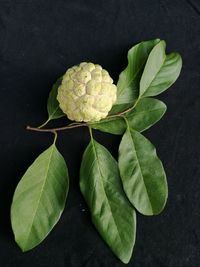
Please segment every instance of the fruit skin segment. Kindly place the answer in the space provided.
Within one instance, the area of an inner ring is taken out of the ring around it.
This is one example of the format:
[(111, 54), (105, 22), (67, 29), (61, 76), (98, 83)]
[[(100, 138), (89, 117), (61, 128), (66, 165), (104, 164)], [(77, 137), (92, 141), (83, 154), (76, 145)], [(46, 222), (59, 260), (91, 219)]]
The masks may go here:
[(113, 80), (109, 75), (107, 71), (97, 64), (83, 62), (78, 65), (69, 68), (63, 76), (62, 82), (58, 89), (58, 93), (57, 98), (59, 105), (61, 109), (67, 116), (70, 120), (80, 122), (89, 122), (98, 121), (103, 118), (107, 116), (113, 105), (116, 101), (117, 95), (117, 87), (113, 84)]

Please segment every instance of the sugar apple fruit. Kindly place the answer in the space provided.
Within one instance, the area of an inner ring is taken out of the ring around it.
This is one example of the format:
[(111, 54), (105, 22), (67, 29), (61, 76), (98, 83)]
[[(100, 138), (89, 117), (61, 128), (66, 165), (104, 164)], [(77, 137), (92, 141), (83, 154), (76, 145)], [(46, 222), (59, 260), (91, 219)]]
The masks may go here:
[(69, 68), (63, 76), (61, 85), (59, 86), (58, 91), (57, 99), (59, 103), (60, 108), (67, 116), (71, 120), (79, 122), (91, 122), (98, 121), (103, 118), (107, 116), (113, 105), (116, 101), (117, 95), (117, 87), (113, 83), (113, 81), (106, 70), (101, 67), (102, 66), (96, 64), (83, 62), (78, 65)]

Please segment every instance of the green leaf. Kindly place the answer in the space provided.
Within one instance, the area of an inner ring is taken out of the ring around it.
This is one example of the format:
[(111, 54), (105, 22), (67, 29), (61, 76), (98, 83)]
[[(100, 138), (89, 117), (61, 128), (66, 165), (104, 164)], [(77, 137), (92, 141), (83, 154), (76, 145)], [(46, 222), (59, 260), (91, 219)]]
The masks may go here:
[(131, 103), (117, 104), (113, 105), (112, 109), (110, 110), (109, 115), (113, 115), (117, 113), (121, 112), (131, 107), (132, 105), (133, 107), (134, 102), (129, 102)]
[(58, 87), (60, 86), (62, 79), (62, 77), (60, 77), (53, 86), (48, 98), (47, 104), (48, 116), (49, 116), (48, 121), (55, 119), (61, 118), (62, 117), (66, 115), (62, 112), (62, 111), (59, 106), (59, 103), (57, 99)]
[(90, 123), (89, 125), (94, 129), (100, 130), (100, 131), (109, 133), (119, 135), (123, 134), (126, 128), (126, 125), (124, 121), (125, 120), (120, 117), (116, 117), (114, 118), (110, 118), (104, 119), (98, 122), (94, 123)]
[(159, 214), (163, 209), (166, 203), (168, 192), (166, 177), (162, 164), (156, 153), (155, 147), (140, 133), (131, 129), (130, 129), (129, 124), (125, 133), (122, 138), (119, 149), (119, 168), (124, 190), (129, 200), (136, 209), (141, 213), (145, 215), (152, 215)]
[(92, 139), (84, 153), (80, 173), (80, 189), (90, 209), (92, 220), (97, 229), (102, 237), (109, 246), (115, 255), (124, 263), (128, 263), (132, 254), (132, 252), (135, 240), (136, 230), (136, 215), (134, 210), (127, 199), (123, 191), (120, 179), (117, 163), (107, 149)]
[(139, 101), (134, 110), (133, 110), (126, 115), (126, 117), (129, 123), (131, 129), (141, 132), (148, 129), (149, 128), (161, 119), (165, 113), (167, 108), (165, 104), (161, 101), (156, 99), (150, 98), (144, 98)]
[(125, 70), (121, 72), (117, 85), (118, 90), (117, 93), (117, 101), (116, 105), (112, 109), (111, 113), (120, 111), (124, 110), (125, 106), (129, 105), (134, 103), (138, 97), (139, 93), (139, 84), (142, 73), (143, 70), (149, 54), (155, 45), (161, 40), (157, 39), (154, 39), (156, 40), (145, 41), (138, 44), (132, 47), (128, 52), (128, 65)]
[(47, 236), (59, 219), (64, 208), (68, 191), (69, 183), (68, 172), (66, 164), (62, 156), (58, 151), (54, 143), (38, 157), (25, 173), (18, 185), (15, 191), (11, 208), (11, 216), (12, 228), (15, 236), (15, 240), (23, 251), (28, 251), (36, 246)]
[(180, 73), (182, 65), (182, 61), (181, 56), (177, 53), (172, 53), (168, 55), (165, 54), (165, 49), (166, 45), (164, 41), (160, 41), (152, 50), (149, 56), (145, 66), (144, 71), (141, 78), (140, 85), (140, 96), (144, 97), (157, 95), (169, 88), (177, 79)]
[[(150, 98), (142, 98), (131, 112), (127, 113), (126, 117), (129, 123), (131, 129), (137, 130), (137, 131), (141, 132), (149, 128), (158, 121), (160, 120), (166, 111), (166, 105), (161, 101), (156, 99)], [(108, 133), (120, 135), (124, 133), (126, 129), (126, 124), (123, 118), (119, 117), (114, 117), (116, 118), (108, 118), (92, 124), (90, 124), (92, 128), (105, 132), (109, 132)]]

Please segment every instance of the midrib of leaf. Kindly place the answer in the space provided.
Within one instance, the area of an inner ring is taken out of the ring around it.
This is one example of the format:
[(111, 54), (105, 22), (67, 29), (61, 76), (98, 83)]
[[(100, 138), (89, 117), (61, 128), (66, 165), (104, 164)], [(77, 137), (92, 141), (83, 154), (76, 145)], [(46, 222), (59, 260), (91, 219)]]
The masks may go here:
[(143, 67), (145, 63), (145, 59), (144, 61), (135, 73), (132, 77), (133, 78), (129, 80), (128, 84), (125, 89), (123, 88), (119, 93), (118, 97), (121, 96), (122, 92), (123, 94), (123, 89), (124, 91), (127, 87), (131, 86), (130, 85), (133, 81), (137, 75)]
[(136, 110), (136, 114), (132, 114), (131, 116), (131, 114), (126, 116), (127, 118), (131, 118), (139, 114), (148, 113), (153, 112), (158, 110), (162, 110), (162, 108), (158, 108), (156, 109), (152, 109), (145, 111), (141, 111), (137, 112)]
[(139, 162), (137, 153), (133, 140), (129, 124), (127, 120), (126, 119), (127, 127), (128, 131), (130, 136), (131, 136), (131, 139), (133, 146), (136, 157), (136, 159), (138, 163), (138, 164), (141, 174), (142, 179), (145, 186), (146, 193), (150, 204), (151, 205), (152, 213), (153, 211), (153, 210), (149, 196), (147, 188), (145, 182), (144, 177), (142, 171), (142, 169)]
[(155, 75), (153, 79), (149, 85), (146, 89), (140, 96), (141, 98), (142, 96), (143, 95), (144, 95), (151, 86), (153, 82), (156, 78), (157, 74), (158, 75), (162, 68), (166, 60), (166, 56), (167, 57), (165, 54), (165, 58), (162, 64)]
[(37, 203), (34, 215), (33, 216), (32, 222), (31, 222), (29, 231), (26, 241), (26, 245), (29, 239), (30, 235), (34, 220), (35, 220), (36, 215), (40, 202), (42, 195), (42, 193), (46, 184), (47, 180), (47, 176), (49, 171), (49, 168), (51, 160), (55, 146), (55, 141), (54, 139), (54, 143), (53, 143), (49, 158), (46, 170), (45, 178), (43, 183), (39, 197)]
[[(95, 156), (98, 164), (97, 163), (99, 171), (101, 178), (100, 180), (105, 194), (109, 208), (111, 212), (112, 215), (113, 213), (110, 202), (105, 190), (103, 181), (104, 179), (103, 180), (103, 175), (101, 171), (100, 166), (99, 160), (97, 154), (97, 153), (94, 142), (92, 135), (91, 137), (92, 145)], [(117, 230), (121, 243), (122, 243), (122, 241), (118, 227), (115, 220), (114, 216), (113, 215), (113, 220)], [(94, 186), (95, 187), (96, 185), (96, 181)]]
[(49, 116), (49, 120), (50, 120), (54, 117), (53, 116), (57, 111), (59, 107), (58, 105), (55, 110), (53, 111), (55, 112), (51, 112), (53, 113)]

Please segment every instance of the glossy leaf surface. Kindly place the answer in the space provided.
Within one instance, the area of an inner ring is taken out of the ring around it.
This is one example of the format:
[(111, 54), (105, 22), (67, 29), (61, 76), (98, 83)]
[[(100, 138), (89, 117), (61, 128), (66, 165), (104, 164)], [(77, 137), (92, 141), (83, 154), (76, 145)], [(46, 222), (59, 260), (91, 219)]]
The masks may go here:
[(100, 131), (109, 133), (119, 135), (123, 134), (126, 128), (126, 125), (124, 121), (121, 117), (114, 117), (116, 118), (104, 119), (100, 121), (95, 123), (91, 123), (90, 125), (93, 129), (100, 130)]
[[(147, 129), (161, 119), (164, 114), (166, 110), (166, 105), (161, 101), (156, 99), (150, 98), (142, 98), (131, 112), (127, 113), (126, 117), (129, 122), (130, 128), (138, 131), (141, 132)], [(115, 117), (117, 118), (112, 118), (103, 120), (93, 124), (91, 124), (92, 127), (101, 131), (120, 135), (124, 133), (126, 129), (126, 124), (123, 118), (119, 117)]]
[(154, 39), (156, 40), (145, 41), (138, 44), (132, 47), (128, 52), (128, 65), (125, 70), (120, 73), (117, 85), (118, 90), (117, 93), (117, 102), (115, 106), (113, 108), (111, 113), (113, 114), (115, 112), (121, 111), (125, 109), (125, 107), (132, 105), (136, 100), (138, 98), (139, 92), (139, 84), (142, 73), (146, 62), (151, 51), (156, 44), (161, 40), (157, 39)]
[(182, 61), (181, 56), (177, 53), (172, 53), (168, 55), (165, 54), (165, 49), (166, 45), (164, 41), (160, 41), (152, 50), (149, 56), (145, 66), (144, 71), (141, 78), (140, 85), (140, 96), (154, 96), (159, 94), (169, 88), (177, 79), (180, 73), (182, 65)]
[(98, 231), (102, 237), (109, 246), (113, 252), (122, 262), (127, 263), (130, 259), (135, 241), (136, 229), (136, 217), (134, 209), (131, 206), (123, 191), (118, 169), (117, 163), (107, 149), (92, 139), (85, 152), (84, 151), (80, 174), (80, 185), (81, 191), (90, 209), (92, 220)]
[(162, 164), (156, 153), (155, 147), (141, 134), (138, 132), (133, 130), (128, 126), (126, 131), (122, 138), (119, 149), (119, 165), (120, 173), (125, 193), (132, 204), (139, 212), (145, 215), (152, 215), (159, 214), (163, 209), (165, 205), (168, 193), (166, 177)]
[(58, 151), (54, 143), (38, 157), (25, 173), (18, 185), (15, 191), (11, 209), (11, 218), (12, 226), (16, 241), (22, 250), (23, 251), (27, 251), (38, 245), (48, 234), (57, 222), (64, 208), (69, 184), (68, 172), (66, 164), (62, 156)]
[(49, 116), (48, 121), (55, 119), (61, 118), (62, 117), (66, 115), (62, 112), (62, 111), (59, 106), (59, 101), (58, 103), (57, 96), (58, 88), (61, 83), (62, 79), (62, 77), (60, 77), (53, 86), (48, 98), (47, 104), (48, 116)]
[(137, 131), (142, 132), (150, 127), (160, 120), (165, 113), (167, 108), (165, 104), (161, 101), (156, 99), (150, 98), (144, 98), (139, 101), (134, 110), (128, 113), (127, 113), (126, 117), (129, 123), (130, 128)]

